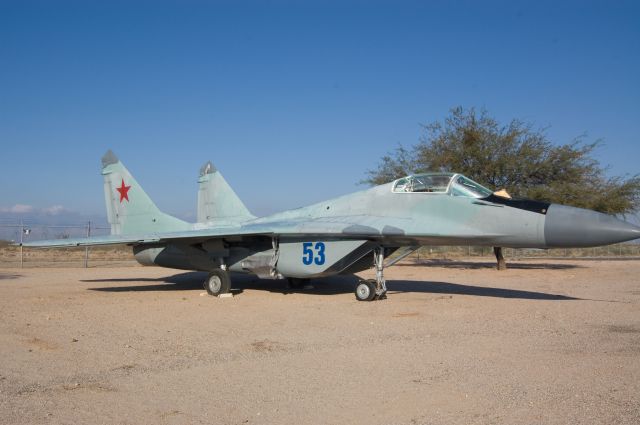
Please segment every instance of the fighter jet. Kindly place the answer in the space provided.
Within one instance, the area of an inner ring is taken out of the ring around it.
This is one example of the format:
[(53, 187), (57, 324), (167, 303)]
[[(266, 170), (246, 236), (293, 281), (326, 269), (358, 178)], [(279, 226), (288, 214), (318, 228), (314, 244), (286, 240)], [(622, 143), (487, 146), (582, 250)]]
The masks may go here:
[(215, 296), (229, 292), (231, 285), (230, 272), (252, 273), (262, 279), (289, 279), (291, 284), (301, 284), (310, 279), (339, 274), (350, 274), (374, 267), (377, 278), (358, 282), (355, 289), (356, 300), (367, 301), (386, 298), (387, 289), (383, 269), (396, 263), (423, 245), (467, 245), (524, 248), (590, 247), (627, 241), (640, 237), (640, 227), (598, 212), (539, 201), (514, 199), (503, 193), (493, 191), (458, 173), (429, 173), (410, 175), (392, 182), (312, 205), (259, 218), (252, 215), (216, 168), (209, 161), (200, 169), (198, 199), (198, 223), (188, 223), (160, 211), (118, 158), (109, 150), (101, 160), (107, 214), (111, 229), (110, 236), (28, 242), (25, 247), (61, 247), (124, 244), (131, 245), (136, 259), (140, 264), (209, 272), (204, 286), (208, 293)]

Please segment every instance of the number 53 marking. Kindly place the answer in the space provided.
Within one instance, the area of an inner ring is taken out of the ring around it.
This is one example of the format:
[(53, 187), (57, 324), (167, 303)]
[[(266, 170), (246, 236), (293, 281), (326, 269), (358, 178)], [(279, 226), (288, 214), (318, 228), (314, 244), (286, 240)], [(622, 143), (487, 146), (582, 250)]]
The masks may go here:
[(303, 245), (303, 255), (302, 260), (303, 264), (307, 265), (311, 265), (313, 262), (317, 265), (323, 265), (325, 262), (325, 245), (323, 242), (319, 242), (315, 243), (315, 247), (312, 242), (304, 242)]

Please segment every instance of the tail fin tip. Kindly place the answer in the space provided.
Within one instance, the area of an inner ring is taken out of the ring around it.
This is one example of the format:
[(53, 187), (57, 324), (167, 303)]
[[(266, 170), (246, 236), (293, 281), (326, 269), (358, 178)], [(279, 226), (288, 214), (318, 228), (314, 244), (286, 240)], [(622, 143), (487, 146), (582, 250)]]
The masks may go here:
[(115, 164), (119, 162), (118, 158), (110, 148), (103, 156), (101, 160), (103, 169), (110, 165)]
[(216, 172), (217, 170), (216, 168), (211, 161), (207, 161), (200, 169), (199, 177), (203, 177), (208, 174), (212, 174)]

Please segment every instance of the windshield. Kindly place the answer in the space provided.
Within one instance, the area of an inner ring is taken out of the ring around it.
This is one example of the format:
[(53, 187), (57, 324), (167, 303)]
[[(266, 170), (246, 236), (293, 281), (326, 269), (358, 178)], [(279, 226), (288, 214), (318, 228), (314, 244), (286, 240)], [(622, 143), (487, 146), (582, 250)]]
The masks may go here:
[(415, 193), (419, 192), (426, 193), (434, 193), (449, 194), (453, 196), (458, 196), (476, 198), (485, 198), (493, 193), (491, 190), (461, 175), (457, 175), (450, 173), (429, 173), (427, 174), (419, 174), (405, 177), (396, 181), (393, 187), (393, 192), (400, 193)]
[(400, 179), (395, 183), (393, 191), (396, 192), (418, 192), (441, 193), (446, 193), (453, 174), (420, 174), (418, 175), (410, 176)]
[(473, 181), (463, 176), (457, 176), (452, 186), (451, 194), (454, 196), (461, 196), (479, 198), (484, 198), (492, 194), (492, 191)]

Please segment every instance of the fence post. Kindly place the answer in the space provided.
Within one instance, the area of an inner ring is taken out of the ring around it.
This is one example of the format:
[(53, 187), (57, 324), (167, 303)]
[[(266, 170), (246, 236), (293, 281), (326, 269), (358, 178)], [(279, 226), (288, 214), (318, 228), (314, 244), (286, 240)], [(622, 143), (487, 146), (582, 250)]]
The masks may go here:
[[(88, 268), (89, 250), (89, 246), (85, 246), (85, 253), (84, 264), (84, 268)], [(91, 229), (91, 221), (88, 221), (87, 223), (86, 236), (88, 238), (90, 237)]]
[(20, 267), (23, 268), (23, 244), (24, 228), (24, 224), (22, 219), (21, 218), (20, 225), (21, 229), (20, 230)]

